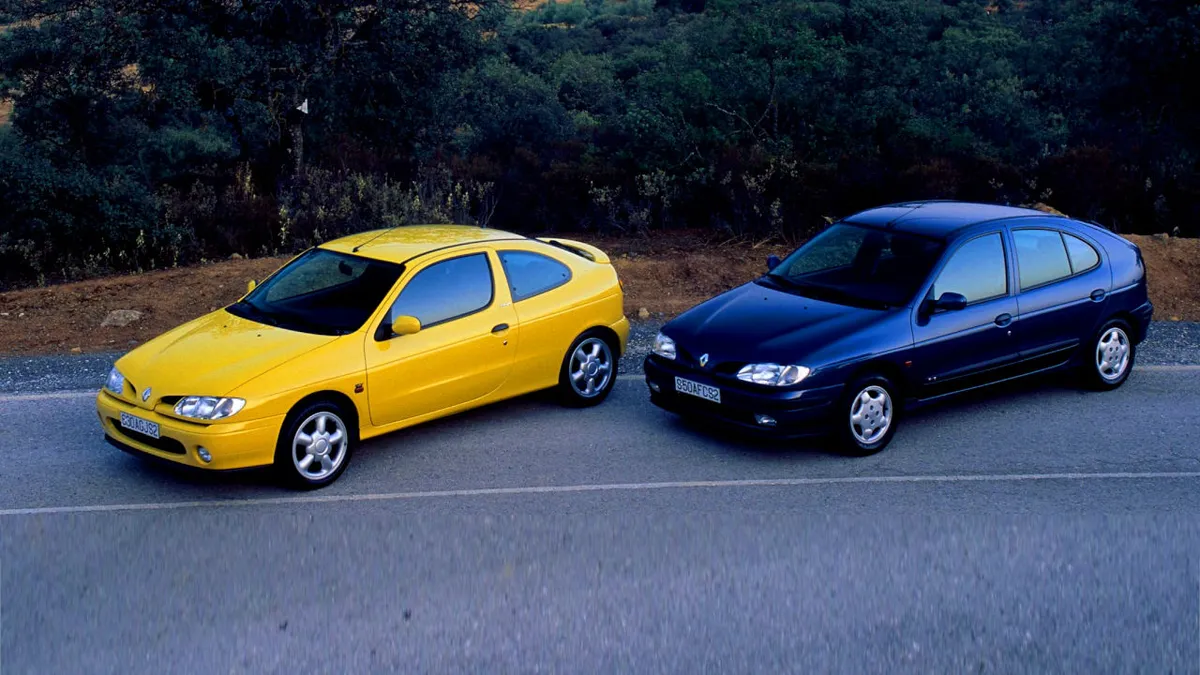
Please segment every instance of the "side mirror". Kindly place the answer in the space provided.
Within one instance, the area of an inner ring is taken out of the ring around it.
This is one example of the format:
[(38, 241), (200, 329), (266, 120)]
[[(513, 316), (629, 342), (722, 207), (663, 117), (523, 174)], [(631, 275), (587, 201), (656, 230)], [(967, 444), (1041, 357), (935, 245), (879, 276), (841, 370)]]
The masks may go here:
[(409, 335), (418, 333), (422, 328), (421, 322), (416, 317), (410, 316), (401, 316), (394, 319), (391, 326), (392, 336), (399, 336)]
[(932, 306), (935, 311), (958, 311), (966, 308), (967, 304), (967, 299), (962, 294), (953, 292), (946, 292), (936, 299)]
[(768, 272), (773, 271), (781, 262), (780, 258), (776, 255), (773, 254), (768, 256), (767, 261), (767, 266)]
[(247, 293), (251, 292), (255, 289), (257, 284), (255, 280), (252, 279), (248, 281), (247, 288)]

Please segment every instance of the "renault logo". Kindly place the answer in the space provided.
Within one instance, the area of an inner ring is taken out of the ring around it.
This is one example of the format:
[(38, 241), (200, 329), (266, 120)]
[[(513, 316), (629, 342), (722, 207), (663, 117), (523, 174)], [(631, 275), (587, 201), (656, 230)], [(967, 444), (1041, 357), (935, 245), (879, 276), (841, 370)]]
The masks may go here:
[(700, 356), (699, 360), (699, 364), (701, 368), (706, 367), (709, 360), (709, 356), (707, 353)]
[(151, 395), (151, 388), (147, 387), (143, 392), (141, 398), (144, 402), (148, 401)]

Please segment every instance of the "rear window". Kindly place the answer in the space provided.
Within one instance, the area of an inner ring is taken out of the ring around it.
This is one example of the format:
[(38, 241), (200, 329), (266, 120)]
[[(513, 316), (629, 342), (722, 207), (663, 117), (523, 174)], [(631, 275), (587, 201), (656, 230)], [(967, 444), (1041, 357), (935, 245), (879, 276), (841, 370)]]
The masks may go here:
[(1073, 272), (1077, 274), (1095, 267), (1099, 262), (1099, 257), (1097, 252), (1091, 245), (1079, 238), (1069, 234), (1063, 234)]
[(566, 284), (571, 279), (571, 270), (561, 262), (537, 253), (522, 251), (503, 251), (498, 254), (510, 287), (513, 301), (517, 302), (540, 294)]
[(1022, 290), (1028, 289), (1071, 276), (1072, 271), (1062, 237), (1057, 230), (1024, 229), (1014, 231), (1013, 235), (1019, 271), (1020, 286)]

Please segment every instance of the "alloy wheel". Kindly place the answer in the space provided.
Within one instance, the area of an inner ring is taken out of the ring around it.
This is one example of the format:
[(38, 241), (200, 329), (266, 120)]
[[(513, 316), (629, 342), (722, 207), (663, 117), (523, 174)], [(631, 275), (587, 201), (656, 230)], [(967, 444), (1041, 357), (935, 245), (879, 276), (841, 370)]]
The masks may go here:
[(293, 440), (291, 453), (294, 466), (303, 477), (311, 481), (322, 480), (335, 472), (346, 459), (349, 439), (345, 425), (337, 415), (328, 411), (319, 411), (310, 416), (298, 426)]

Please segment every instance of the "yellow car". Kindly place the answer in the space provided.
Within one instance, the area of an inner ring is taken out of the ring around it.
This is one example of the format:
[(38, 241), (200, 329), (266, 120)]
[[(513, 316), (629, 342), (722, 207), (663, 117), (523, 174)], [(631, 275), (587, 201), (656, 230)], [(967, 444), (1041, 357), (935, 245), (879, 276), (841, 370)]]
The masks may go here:
[(328, 485), (345, 469), (357, 441), (529, 392), (557, 387), (565, 404), (582, 407), (601, 403), (615, 385), (617, 365), (629, 334), (620, 283), (607, 255), (591, 245), (563, 239), (532, 239), (496, 230), (462, 226), (409, 226), (357, 234), (330, 242), (299, 255), (234, 304), (169, 331), (118, 359), (96, 401), (106, 440), (120, 448), (195, 467), (222, 470), (273, 465), (288, 482), (305, 489)]

